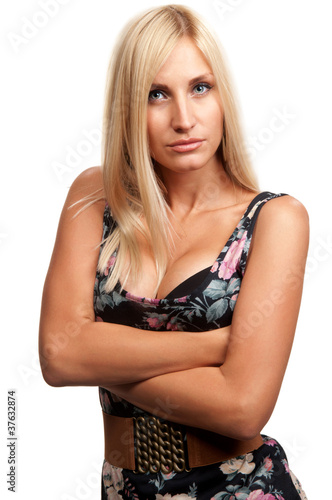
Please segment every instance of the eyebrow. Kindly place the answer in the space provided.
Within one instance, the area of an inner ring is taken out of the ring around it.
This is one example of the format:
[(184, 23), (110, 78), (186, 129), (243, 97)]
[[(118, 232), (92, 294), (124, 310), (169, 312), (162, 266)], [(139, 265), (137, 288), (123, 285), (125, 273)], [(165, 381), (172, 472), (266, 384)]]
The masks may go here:
[[(201, 82), (207, 78), (215, 76), (212, 74), (214, 73), (206, 73), (195, 77), (189, 81), (189, 86), (191, 86), (196, 83)], [(165, 90), (169, 90), (169, 88), (167, 85), (160, 83), (153, 83), (151, 86), (151, 90), (157, 90), (155, 89)]]

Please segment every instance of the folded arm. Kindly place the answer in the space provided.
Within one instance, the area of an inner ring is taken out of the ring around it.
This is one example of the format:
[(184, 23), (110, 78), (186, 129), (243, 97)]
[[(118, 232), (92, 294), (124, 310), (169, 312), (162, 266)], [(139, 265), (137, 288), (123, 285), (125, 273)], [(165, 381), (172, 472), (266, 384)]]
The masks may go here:
[(158, 376), (139, 383), (108, 387), (115, 394), (148, 411), (173, 421), (210, 430), (237, 439), (250, 439), (257, 435), (267, 422), (276, 403), (292, 346), (300, 306), (309, 235), (307, 212), (303, 206), (293, 198), (288, 196), (271, 200), (263, 207), (257, 220), (251, 245), (251, 251), (233, 316), (230, 339), (225, 361), (221, 367), (204, 367)]
[(54, 249), (44, 287), (40, 321), (39, 348), (42, 372), (46, 382), (53, 386), (80, 385), (90, 385), (103, 386), (136, 382), (163, 374), (203, 366), (218, 366), (224, 362), (230, 331), (229, 327), (207, 332), (159, 332), (147, 331), (117, 324), (96, 322), (93, 307), (93, 291), (102, 231), (105, 201), (96, 202), (73, 219), (73, 216), (80, 206), (69, 209), (70, 205), (102, 187), (101, 171), (96, 167), (82, 173), (74, 182), (70, 190), (61, 215)]

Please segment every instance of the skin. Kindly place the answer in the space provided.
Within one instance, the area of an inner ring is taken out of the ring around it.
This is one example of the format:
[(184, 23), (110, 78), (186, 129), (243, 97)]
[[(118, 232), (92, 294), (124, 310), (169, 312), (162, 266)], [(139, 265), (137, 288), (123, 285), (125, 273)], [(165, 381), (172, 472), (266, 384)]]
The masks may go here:
[[(68, 206), (76, 200), (102, 186), (100, 169), (96, 167), (82, 173), (72, 185), (61, 216), (56, 242), (44, 288), (40, 328), (40, 353), (44, 378), (51, 385), (100, 385), (144, 409), (177, 422), (210, 430), (242, 443), (242, 453), (261, 445), (260, 432), (270, 417), (278, 396), (292, 346), (300, 305), (309, 236), (308, 215), (303, 205), (290, 195), (271, 200), (263, 206), (256, 223), (245, 274), (230, 327), (207, 332), (148, 332), (120, 325), (95, 322), (93, 307), (93, 289), (98, 253), (94, 248), (101, 240), (104, 203), (95, 203), (74, 220)], [(158, 298), (164, 297), (183, 280), (213, 263), (256, 193), (234, 187), (225, 174), (217, 151), (222, 135), (222, 105), (211, 75), (191, 83), (194, 78), (211, 73), (211, 69), (202, 54), (190, 39), (183, 37), (156, 76), (148, 104), (148, 129), (151, 152), (168, 191), (174, 226), (178, 235), (175, 254), (170, 259), (167, 271), (157, 293)], [(145, 273), (140, 283), (128, 282), (126, 289), (136, 295), (151, 297), (156, 283), (156, 274), (150, 250), (141, 238), (139, 245)], [(204, 142), (198, 149), (188, 152), (174, 151), (168, 144), (187, 137), (203, 138)], [(65, 340), (51, 356), (47, 349), (60, 333)], [(168, 401), (168, 410), (163, 406), (156, 407), (156, 401)], [(198, 84), (208, 83), (211, 87), (208, 91)], [(158, 94), (160, 84), (168, 87)]]
[[(150, 150), (160, 169), (164, 180), (168, 186), (176, 186), (176, 180), (182, 178), (184, 174), (194, 174), (188, 178), (202, 180), (202, 168), (207, 173), (217, 174), (220, 170), (221, 163), (216, 153), (221, 141), (223, 132), (223, 111), (220, 97), (215, 85), (215, 80), (212, 71), (202, 54), (190, 38), (185, 37), (178, 44), (156, 76), (152, 85), (149, 98), (147, 126), (148, 130)], [(192, 138), (202, 139), (202, 144), (197, 150), (185, 153), (174, 151), (170, 145), (175, 141)], [(186, 202), (181, 191), (177, 194), (182, 203)]]

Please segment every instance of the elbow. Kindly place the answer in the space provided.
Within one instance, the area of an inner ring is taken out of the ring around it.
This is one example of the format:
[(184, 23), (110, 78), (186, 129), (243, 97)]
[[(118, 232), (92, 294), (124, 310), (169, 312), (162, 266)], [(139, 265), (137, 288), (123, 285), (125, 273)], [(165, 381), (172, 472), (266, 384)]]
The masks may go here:
[(39, 352), (39, 358), (41, 370), (43, 378), (47, 384), (53, 387), (63, 387), (73, 385), (72, 375), (69, 370), (74, 368), (73, 364), (67, 359), (65, 359), (65, 350), (51, 350), (46, 348), (47, 346), (40, 345)]
[(236, 439), (243, 441), (250, 441), (257, 437), (257, 435), (261, 433), (262, 428), (254, 422), (248, 419), (249, 420), (244, 420), (239, 424), (238, 429), (237, 437)]
[(55, 373), (51, 370), (42, 370), (43, 379), (49, 386), (54, 387), (62, 387), (66, 386), (66, 385), (63, 380), (59, 377), (57, 373)]
[(243, 400), (238, 405), (236, 424), (236, 439), (243, 441), (249, 441), (254, 439), (261, 431), (265, 425), (262, 421), (262, 416), (261, 411), (258, 410), (255, 404), (251, 401), (247, 401)]
[(63, 371), (54, 363), (43, 359), (40, 355), (40, 362), (42, 374), (44, 381), (49, 385), (53, 387), (64, 387), (70, 385), (66, 379), (65, 379)]
[(74, 322), (69, 330), (68, 327), (66, 332), (55, 334), (50, 333), (49, 329), (40, 328), (39, 337), (39, 358), (42, 375), (46, 383), (53, 387), (63, 387), (67, 386), (80, 385), (81, 370), (79, 368), (80, 355), (76, 354), (82, 352), (78, 343), (78, 334), (81, 331)]
[[(265, 424), (262, 424), (262, 416), (256, 409), (252, 402), (247, 402), (244, 397), (243, 400), (239, 397), (233, 399), (232, 404), (228, 405), (230, 406), (228, 414), (228, 418), (214, 422), (214, 427), (213, 431), (236, 440), (243, 441), (252, 441), (261, 431)], [(220, 410), (214, 414), (220, 414)]]

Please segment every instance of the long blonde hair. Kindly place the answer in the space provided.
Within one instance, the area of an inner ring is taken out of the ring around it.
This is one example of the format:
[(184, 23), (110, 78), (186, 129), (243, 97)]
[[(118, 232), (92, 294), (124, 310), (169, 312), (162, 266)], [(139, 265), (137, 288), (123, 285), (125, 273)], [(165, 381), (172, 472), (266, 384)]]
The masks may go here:
[[(135, 229), (145, 236), (151, 247), (155, 260), (157, 279), (156, 293), (167, 266), (170, 238), (169, 208), (166, 197), (166, 189), (154, 168), (149, 150), (147, 130), (147, 113), (148, 97), (153, 79), (179, 40), (185, 35), (191, 37), (205, 56), (214, 74), (224, 110), (224, 149), (223, 154), (227, 161), (222, 161), (225, 171), (233, 183), (250, 191), (258, 191), (257, 185), (244, 144), (233, 88), (220, 44), (200, 17), (189, 8), (179, 5), (168, 5), (150, 9), (137, 16), (126, 25), (118, 39), (110, 61), (105, 91), (105, 103), (103, 121), (102, 164), (104, 191), (113, 218), (117, 223), (116, 227), (106, 239), (100, 255), (98, 270), (102, 273), (108, 266), (111, 255), (117, 250), (117, 255), (106, 284), (105, 291), (109, 292), (114, 288), (125, 268), (126, 256), (129, 256), (130, 265), (122, 284), (124, 288), (130, 272), (138, 279), (142, 270)], [(140, 220), (143, 213), (148, 230)]]

